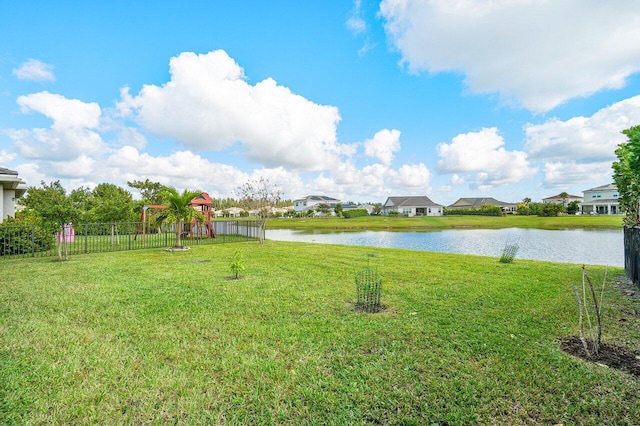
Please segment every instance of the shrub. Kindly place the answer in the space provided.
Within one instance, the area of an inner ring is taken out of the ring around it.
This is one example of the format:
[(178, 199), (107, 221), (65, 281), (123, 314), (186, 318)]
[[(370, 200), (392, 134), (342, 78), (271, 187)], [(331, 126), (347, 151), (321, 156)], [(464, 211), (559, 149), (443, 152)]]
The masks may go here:
[(454, 209), (448, 208), (444, 209), (444, 215), (466, 215), (489, 216), (502, 216), (503, 214), (502, 210), (500, 207), (492, 205), (483, 205), (479, 208), (471, 209), (460, 209), (462, 208)]
[(343, 210), (342, 214), (345, 219), (357, 217), (368, 216), (368, 213), (366, 209), (353, 209), (349, 210)]
[(557, 216), (561, 213), (565, 213), (565, 208), (562, 204), (548, 203), (542, 203), (537, 214), (542, 217), (553, 217)]
[(519, 249), (519, 244), (520, 243), (517, 242), (513, 243), (507, 243), (504, 248), (501, 256), (500, 261), (502, 263), (512, 263)]
[(230, 267), (235, 279), (240, 279), (240, 272), (244, 271), (246, 268), (245, 260), (243, 255), (240, 251), (236, 251), (233, 256), (230, 265)]
[(25, 215), (17, 219), (8, 218), (2, 223), (0, 223), (0, 256), (11, 255), (26, 254), (50, 250), (54, 241), (53, 234), (41, 226), (38, 219), (33, 216)]

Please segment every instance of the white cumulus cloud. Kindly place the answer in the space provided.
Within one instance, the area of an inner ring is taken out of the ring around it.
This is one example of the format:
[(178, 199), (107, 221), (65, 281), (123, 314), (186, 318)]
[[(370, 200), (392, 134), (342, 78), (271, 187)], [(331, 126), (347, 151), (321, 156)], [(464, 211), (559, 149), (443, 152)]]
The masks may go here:
[[(515, 183), (523, 179), (532, 177), (538, 170), (531, 167), (527, 158), (527, 153), (520, 151), (509, 151), (505, 149), (504, 139), (498, 133), (497, 128), (485, 128), (477, 132), (471, 132), (454, 137), (450, 144), (442, 143), (437, 145), (436, 150), (440, 158), (437, 164), (437, 171), (441, 173), (464, 173), (475, 172), (475, 180), (470, 186), (485, 189), (494, 186), (498, 186)], [(455, 180), (459, 182), (461, 178), (458, 176)]]
[(431, 174), (427, 167), (422, 163), (415, 165), (403, 165), (397, 170), (389, 170), (388, 174), (390, 178), (390, 187), (396, 191), (410, 192), (410, 195), (429, 192), (428, 186), (431, 178)]
[(372, 139), (367, 139), (364, 143), (365, 153), (367, 156), (379, 159), (384, 165), (389, 165), (392, 161), (396, 152), (400, 150), (400, 139), (401, 131), (394, 129), (392, 130), (384, 129), (377, 132)]
[(9, 153), (5, 150), (0, 150), (0, 164), (5, 163), (7, 163), (15, 158), (16, 156), (15, 154), (11, 154)]
[(604, 184), (612, 182), (612, 162), (608, 161), (592, 163), (581, 163), (574, 161), (568, 160), (566, 161), (546, 163), (543, 170), (544, 176), (542, 186), (548, 188), (567, 188), (571, 186), (581, 185), (586, 186), (582, 189), (588, 189), (592, 183), (597, 184)]
[(55, 81), (55, 76), (53, 72), (54, 67), (52, 65), (44, 63), (35, 59), (29, 59), (18, 68), (13, 70), (13, 74), (20, 80), (48, 82), (52, 82)]
[(96, 130), (100, 123), (101, 109), (97, 103), (86, 103), (79, 100), (66, 98), (60, 95), (48, 93), (47, 91), (19, 97), (17, 101), (23, 113), (36, 112), (44, 115), (53, 121), (51, 128), (15, 129), (4, 130), (6, 134), (12, 139), (19, 154), (28, 159), (55, 159), (70, 161), (83, 154), (90, 155), (101, 152), (104, 148), (104, 144), (100, 135)]
[(615, 159), (615, 151), (618, 145), (626, 140), (626, 136), (620, 133), (624, 130), (640, 123), (640, 95), (616, 103), (598, 111), (590, 117), (574, 117), (565, 121), (552, 119), (538, 125), (526, 125), (525, 130), (526, 140), (524, 148), (532, 159), (554, 162), (569, 160), (579, 160), (583, 162), (596, 162)]
[(470, 90), (475, 93), (499, 93), (504, 100), (514, 101), (532, 111), (541, 112), (548, 111), (571, 98), (588, 96), (603, 89), (623, 88), (628, 77), (640, 69), (640, 9), (634, 0), (611, 2), (592, 0), (510, 0), (504, 1), (482, 0), (383, 0), (380, 6), (380, 14), (385, 20), (385, 31), (402, 56), (402, 61), (414, 72), (455, 72), (463, 74)]
[(336, 129), (340, 118), (337, 107), (316, 104), (268, 78), (253, 85), (248, 83), (242, 68), (222, 49), (201, 55), (185, 52), (170, 60), (171, 80), (162, 86), (145, 85), (137, 96), (132, 96), (125, 90), (118, 108), (122, 115), (133, 112), (136, 118), (148, 131), (165, 138), (171, 138), (194, 150), (225, 150), (239, 143), (248, 159), (269, 168), (285, 166), (302, 171), (315, 171), (327, 169), (338, 163), (340, 156), (352, 148), (337, 143)]

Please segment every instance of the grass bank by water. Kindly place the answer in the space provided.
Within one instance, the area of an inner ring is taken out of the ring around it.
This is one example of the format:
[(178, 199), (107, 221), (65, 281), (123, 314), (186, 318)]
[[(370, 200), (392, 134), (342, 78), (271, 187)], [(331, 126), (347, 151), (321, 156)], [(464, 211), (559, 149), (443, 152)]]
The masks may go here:
[[(635, 424), (640, 417), (640, 379), (626, 373), (571, 357), (559, 349), (559, 338), (577, 334), (578, 312), (572, 289), (581, 279), (580, 266), (519, 260), (506, 265), (493, 258), (410, 251), (267, 241), (265, 245), (246, 243), (195, 247), (183, 254), (152, 250), (75, 256), (63, 264), (46, 259), (4, 260), (0, 280), (0, 424), (467, 424)], [(640, 345), (640, 306), (608, 284), (604, 295), (604, 341), (635, 349)], [(373, 314), (354, 313), (354, 271), (367, 266), (376, 268), (383, 277), (384, 312)], [(236, 250), (243, 252), (247, 267), (241, 280), (231, 280), (230, 261)], [(603, 276), (602, 268), (589, 269), (596, 282)], [(614, 268), (609, 276), (624, 273)]]
[(564, 229), (587, 228), (622, 228), (623, 217), (602, 215), (596, 216), (571, 216), (547, 217), (512, 215), (500, 217), (472, 216), (412, 217), (414, 218), (379, 216), (370, 216), (347, 219), (331, 217), (325, 218), (308, 218), (270, 219), (267, 224), (268, 229), (300, 229), (355, 230), (396, 230), (400, 231), (409, 230), (445, 229), (464, 228), (488, 229), (511, 228)]

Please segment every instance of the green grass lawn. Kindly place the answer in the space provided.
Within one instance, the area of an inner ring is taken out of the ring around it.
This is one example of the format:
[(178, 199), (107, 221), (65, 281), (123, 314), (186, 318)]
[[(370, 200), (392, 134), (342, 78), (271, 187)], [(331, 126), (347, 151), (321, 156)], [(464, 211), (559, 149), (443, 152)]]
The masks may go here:
[(332, 217), (324, 218), (305, 218), (271, 219), (267, 222), (267, 229), (294, 229), (377, 230), (415, 230), (465, 228), (477, 228), (492, 229), (516, 227), (521, 228), (556, 229), (589, 228), (622, 228), (623, 216), (613, 216), (605, 215), (591, 216), (587, 215), (575, 216), (543, 217), (518, 215), (509, 215), (501, 217), (471, 216), (411, 217), (368, 216), (349, 219)]
[[(266, 241), (263, 246), (254, 242), (194, 247), (187, 253), (169, 253), (159, 249), (72, 256), (68, 262), (57, 263), (48, 258), (4, 260), (0, 265), (0, 424), (550, 424), (637, 424), (640, 414), (640, 379), (629, 374), (569, 356), (559, 349), (559, 338), (577, 334), (578, 312), (572, 288), (581, 282), (581, 266), (520, 260), (506, 265), (493, 258), (412, 251)], [(608, 284), (604, 296), (604, 342), (634, 349), (640, 347), (640, 304)], [(354, 272), (370, 265), (382, 274), (385, 311), (374, 315), (354, 312)], [(231, 279), (230, 261), (238, 249), (244, 254), (247, 267), (239, 281)], [(588, 268), (597, 283), (604, 274), (601, 267)], [(624, 274), (620, 269), (609, 269), (609, 276)]]

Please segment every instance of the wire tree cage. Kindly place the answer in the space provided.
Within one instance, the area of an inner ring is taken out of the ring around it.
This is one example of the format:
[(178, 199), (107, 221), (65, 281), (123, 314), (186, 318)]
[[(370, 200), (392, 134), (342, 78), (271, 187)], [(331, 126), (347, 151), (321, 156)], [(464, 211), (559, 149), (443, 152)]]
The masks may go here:
[[(381, 298), (382, 288), (382, 278), (376, 269), (371, 267), (369, 261), (367, 267), (357, 271), (355, 275), (357, 299), (356, 302), (356, 310), (369, 313), (374, 313), (382, 310)], [(373, 255), (367, 255), (370, 258), (375, 256)]]

